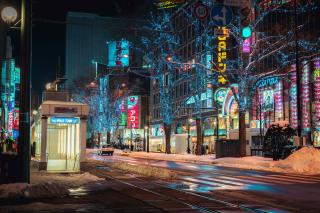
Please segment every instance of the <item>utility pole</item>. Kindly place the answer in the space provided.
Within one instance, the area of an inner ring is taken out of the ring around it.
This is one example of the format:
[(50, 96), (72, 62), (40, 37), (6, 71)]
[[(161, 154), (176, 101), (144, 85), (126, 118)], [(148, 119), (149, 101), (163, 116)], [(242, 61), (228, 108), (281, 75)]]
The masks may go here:
[(132, 125), (132, 121), (130, 121), (130, 133), (131, 137), (130, 144), (130, 150), (133, 151), (133, 144), (132, 141), (133, 143), (133, 138)]
[(190, 122), (188, 117), (187, 122), (187, 132), (188, 130), (187, 143), (188, 143), (187, 146), (187, 153), (190, 154), (191, 153), (190, 144)]
[(21, 166), (21, 182), (30, 183), (30, 87), (31, 65), (31, 22), (32, 6), (30, 0), (22, 0), (21, 11), (21, 70), (20, 77), (21, 81), (20, 86), (20, 108), (19, 117), (20, 121), (19, 128), (18, 153), (20, 158)]

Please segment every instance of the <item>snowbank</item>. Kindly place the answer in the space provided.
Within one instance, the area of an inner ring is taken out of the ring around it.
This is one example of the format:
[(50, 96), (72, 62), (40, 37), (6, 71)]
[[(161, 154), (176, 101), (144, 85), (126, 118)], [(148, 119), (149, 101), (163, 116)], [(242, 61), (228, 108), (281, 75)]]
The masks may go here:
[(60, 197), (65, 196), (69, 194), (69, 189), (79, 187), (89, 183), (104, 180), (88, 173), (76, 174), (64, 174), (41, 172), (35, 172), (31, 174), (31, 184), (21, 183), (4, 184), (0, 185), (0, 198), (16, 197), (27, 198), (32, 198), (55, 197)]
[(118, 149), (115, 153), (120, 155), (132, 157), (143, 158), (148, 158), (158, 160), (178, 161), (191, 162), (197, 162), (210, 163), (215, 159), (215, 155), (203, 155), (199, 156), (192, 154), (173, 154), (157, 153), (137, 152), (123, 152), (119, 150)]
[(290, 173), (297, 173), (301, 174), (310, 175), (320, 174), (320, 150), (316, 149), (312, 147), (304, 147), (299, 150), (295, 152), (284, 160), (277, 161), (273, 161), (269, 158), (258, 157), (254, 156), (239, 158), (224, 158), (214, 159), (213, 163), (220, 166), (224, 166), (238, 168), (258, 170), (263, 170), (268, 171)]
[(274, 167), (287, 172), (293, 172), (307, 174), (320, 174), (320, 150), (316, 149), (312, 147), (303, 147), (303, 148), (297, 151), (284, 160), (278, 162), (274, 162)]

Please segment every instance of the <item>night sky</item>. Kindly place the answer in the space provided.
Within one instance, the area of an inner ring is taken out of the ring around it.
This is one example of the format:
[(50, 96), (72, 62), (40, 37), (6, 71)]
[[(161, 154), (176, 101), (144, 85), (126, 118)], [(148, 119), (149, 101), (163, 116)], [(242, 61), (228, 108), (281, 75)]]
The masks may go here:
[[(33, 0), (33, 43), (32, 86), (34, 90), (39, 92), (43, 90), (45, 83), (54, 80), (58, 71), (58, 58), (61, 57), (61, 65), (60, 76), (63, 75), (65, 66), (65, 26), (64, 21), (68, 11), (87, 12), (95, 13), (102, 16), (135, 18), (144, 18), (148, 16), (153, 8), (152, 1), (150, 0), (56, 0), (52, 1), (44, 0)], [(53, 23), (47, 20), (59, 21), (62, 23)]]

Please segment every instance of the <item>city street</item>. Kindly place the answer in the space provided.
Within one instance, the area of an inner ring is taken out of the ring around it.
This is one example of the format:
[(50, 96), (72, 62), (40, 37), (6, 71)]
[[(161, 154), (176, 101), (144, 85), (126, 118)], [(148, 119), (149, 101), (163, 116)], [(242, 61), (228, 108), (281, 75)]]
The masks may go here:
[(311, 176), (291, 174), (286, 174), (246, 170), (236, 169), (224, 167), (219, 167), (212, 165), (188, 163), (184, 162), (164, 161), (129, 157), (117, 155), (113, 156), (97, 156), (93, 154), (89, 157), (101, 162), (102, 161), (107, 163), (120, 161), (128, 163), (133, 166), (140, 165), (149, 165), (155, 167), (167, 168), (175, 171), (179, 174), (178, 179), (171, 182), (160, 182), (174, 188), (182, 189), (184, 191), (200, 194), (208, 197), (212, 197), (232, 203), (238, 203), (248, 205), (258, 205), (271, 207), (278, 210), (285, 210), (297, 212), (319, 212), (319, 207), (315, 204), (320, 201), (320, 176)]
[(0, 0), (0, 213), (118, 212), (116, 213), (171, 212), (237, 213), (242, 212), (265, 213), (320, 213), (320, 38), (319, 33), (320, 1), (276, 0), (70, 0), (43, 1), (38, 0)]

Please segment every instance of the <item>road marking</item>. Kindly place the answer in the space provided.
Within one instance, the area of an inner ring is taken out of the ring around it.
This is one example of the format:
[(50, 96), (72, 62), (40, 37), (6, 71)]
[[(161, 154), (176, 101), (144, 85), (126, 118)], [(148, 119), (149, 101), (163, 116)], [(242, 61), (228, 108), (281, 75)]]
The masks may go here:
[(226, 180), (224, 180), (220, 177), (200, 177), (198, 178), (208, 180), (214, 182), (230, 184), (236, 186), (242, 186), (245, 184), (241, 183), (238, 183), (234, 181)]
[(304, 180), (304, 181), (296, 179), (294, 180), (290, 180), (285, 176), (277, 177), (271, 176), (273, 175), (268, 176), (264, 176), (258, 175), (255, 177), (259, 177), (263, 179), (278, 180), (282, 180), (287, 183), (317, 183), (313, 181), (308, 181)]

